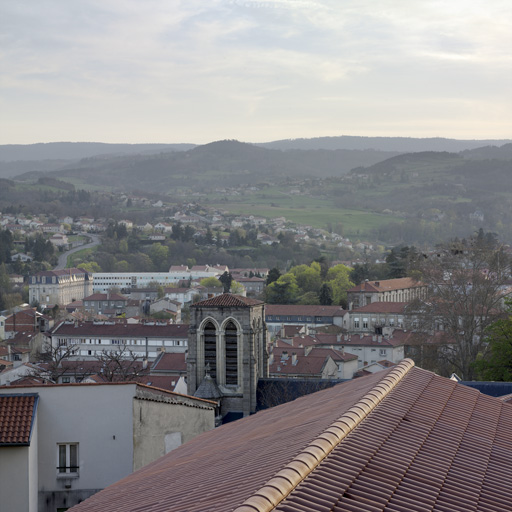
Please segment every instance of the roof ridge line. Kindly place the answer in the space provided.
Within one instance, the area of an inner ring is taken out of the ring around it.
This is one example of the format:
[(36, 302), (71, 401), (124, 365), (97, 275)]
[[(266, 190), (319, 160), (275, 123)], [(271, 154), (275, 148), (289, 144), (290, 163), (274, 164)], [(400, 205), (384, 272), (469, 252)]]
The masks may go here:
[(271, 512), (309, 475), (354, 428), (358, 426), (395, 387), (414, 365), (414, 360), (407, 358), (391, 369), (387, 375), (339, 418), (312, 441), (290, 462), (232, 512)]

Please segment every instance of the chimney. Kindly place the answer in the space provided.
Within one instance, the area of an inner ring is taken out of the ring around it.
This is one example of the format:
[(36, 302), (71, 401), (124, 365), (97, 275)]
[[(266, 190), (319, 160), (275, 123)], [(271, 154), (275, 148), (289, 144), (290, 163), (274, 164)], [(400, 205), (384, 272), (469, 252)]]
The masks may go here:
[(292, 352), (292, 365), (294, 365), (294, 367), (297, 363), (298, 362), (297, 355), (295, 352)]
[(271, 352), (269, 356), (268, 363), (269, 365), (273, 365), (274, 363), (274, 354), (272, 353)]
[(377, 339), (376, 335), (372, 335), (372, 340), (374, 343)]
[(337, 342), (341, 342), (341, 334), (337, 334), (336, 336), (336, 340)]
[(379, 335), (377, 339), (378, 343), (382, 343), (382, 335)]

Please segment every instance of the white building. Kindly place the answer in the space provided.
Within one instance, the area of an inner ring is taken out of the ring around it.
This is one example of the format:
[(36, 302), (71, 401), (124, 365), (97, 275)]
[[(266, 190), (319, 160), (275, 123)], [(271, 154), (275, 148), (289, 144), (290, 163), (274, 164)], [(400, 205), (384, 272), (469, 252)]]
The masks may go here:
[(82, 269), (70, 268), (62, 270), (42, 271), (34, 275), (29, 278), (29, 302), (32, 303), (65, 305), (75, 301), (81, 300), (92, 293), (92, 279), (90, 274)]
[(0, 410), (8, 421), (0, 423), (0, 491), (2, 511), (47, 512), (65, 510), (177, 447), (199, 434), (214, 427), (215, 403), (134, 383), (110, 383), (104, 384), (17, 386), (0, 388)]
[(52, 347), (63, 347), (76, 346), (75, 358), (90, 359), (102, 352), (124, 350), (138, 357), (153, 360), (162, 352), (186, 352), (188, 344), (188, 325), (182, 324), (170, 324), (165, 321), (130, 324), (126, 322), (90, 322), (64, 321), (51, 332), (51, 341)]
[(149, 288), (152, 284), (156, 283), (161, 286), (166, 287), (176, 285), (182, 281), (187, 281), (217, 276), (223, 273), (218, 267), (213, 267), (206, 265), (189, 268), (186, 266), (172, 266), (168, 272), (142, 272), (138, 273), (122, 272), (116, 272), (110, 273), (102, 272), (93, 274), (94, 279), (93, 292), (105, 293), (114, 287), (126, 292), (134, 288)]

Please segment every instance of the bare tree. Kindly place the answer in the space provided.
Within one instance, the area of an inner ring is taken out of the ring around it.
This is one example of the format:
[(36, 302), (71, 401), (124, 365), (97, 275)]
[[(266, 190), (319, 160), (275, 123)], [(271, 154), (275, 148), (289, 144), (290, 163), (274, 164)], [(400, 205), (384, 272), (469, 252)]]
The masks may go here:
[(99, 372), (104, 380), (110, 382), (129, 381), (136, 380), (140, 377), (148, 373), (147, 362), (143, 357), (138, 355), (124, 345), (115, 350), (105, 351), (96, 354), (95, 358), (99, 364)]
[(42, 345), (40, 356), (40, 363), (32, 369), (32, 376), (43, 378), (52, 382), (57, 383), (60, 377), (72, 373), (77, 370), (82, 362), (76, 358), (79, 349), (79, 345), (69, 345), (65, 344), (58, 346), (53, 346), (49, 338)]
[(485, 336), (486, 329), (503, 314), (505, 293), (504, 286), (510, 274), (509, 259), (500, 245), (492, 238), (485, 237), (480, 234), (466, 241), (453, 242), (425, 258), (421, 268), (421, 281), (428, 285), (428, 294), (425, 299), (414, 301), (408, 311), (417, 317), (417, 330), (425, 341), (434, 337), (439, 338), (437, 355), (445, 360), (437, 366), (447, 371), (456, 371), (464, 380), (473, 380), (476, 373), (474, 366), (476, 360), (485, 356), (487, 351)]

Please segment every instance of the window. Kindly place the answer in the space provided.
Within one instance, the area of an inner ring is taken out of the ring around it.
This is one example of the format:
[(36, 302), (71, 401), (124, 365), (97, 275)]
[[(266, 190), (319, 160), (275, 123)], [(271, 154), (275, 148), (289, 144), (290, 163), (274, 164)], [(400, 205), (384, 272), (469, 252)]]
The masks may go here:
[(238, 345), (237, 341), (238, 339), (236, 326), (231, 322), (229, 322), (225, 331), (225, 339), (226, 361), (225, 363), (226, 377), (225, 381), (227, 385), (238, 385)]
[(360, 322), (359, 318), (354, 318), (354, 328), (357, 329), (360, 327)]
[(62, 383), (69, 383), (71, 382), (71, 378), (69, 377), (62, 377)]
[(214, 325), (210, 322), (204, 327), (204, 361), (205, 367), (209, 365), (210, 372), (210, 376), (214, 379), (216, 379), (216, 369), (217, 365), (216, 348), (216, 330)]
[(62, 444), (58, 444), (58, 463), (57, 470), (58, 476), (71, 475), (78, 475), (79, 466), (78, 465), (78, 443), (64, 443)]
[(382, 356), (387, 356), (387, 350), (385, 349), (380, 349), (379, 351), (379, 355)]
[(368, 329), (368, 318), (363, 318), (363, 329)]

